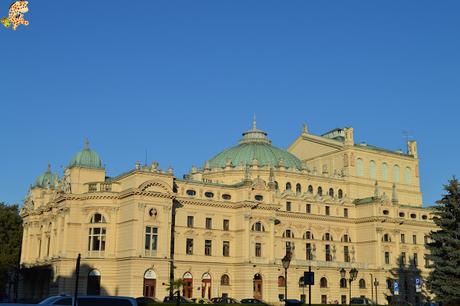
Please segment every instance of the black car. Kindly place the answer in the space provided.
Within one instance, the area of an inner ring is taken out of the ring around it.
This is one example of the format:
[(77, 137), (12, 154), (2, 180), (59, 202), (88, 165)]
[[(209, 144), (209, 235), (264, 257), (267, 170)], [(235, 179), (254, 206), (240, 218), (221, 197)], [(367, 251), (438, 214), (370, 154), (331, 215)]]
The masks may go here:
[(163, 301), (163, 303), (174, 304), (176, 304), (179, 298), (179, 303), (183, 304), (190, 303), (190, 304), (194, 302), (191, 300), (182, 296), (179, 297), (175, 296), (169, 297), (171, 296), (166, 296)]
[(227, 297), (220, 297), (216, 298), (212, 298), (211, 301), (215, 304), (239, 304), (239, 301), (233, 298)]
[(262, 300), (254, 298), (245, 298), (247, 299), (242, 299), (240, 302), (243, 304), (250, 304), (267, 305), (271, 305)]
[(139, 306), (148, 306), (154, 304), (161, 303), (161, 301), (160, 300), (156, 298), (146, 297), (140, 297), (136, 298), (138, 305)]

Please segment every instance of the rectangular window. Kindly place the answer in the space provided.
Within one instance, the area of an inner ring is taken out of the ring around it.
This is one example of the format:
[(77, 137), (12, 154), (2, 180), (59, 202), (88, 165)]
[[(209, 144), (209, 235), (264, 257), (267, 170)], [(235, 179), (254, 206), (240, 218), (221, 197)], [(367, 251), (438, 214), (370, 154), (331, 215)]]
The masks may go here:
[(312, 247), (311, 243), (306, 243), (306, 260), (313, 260)]
[(212, 241), (210, 240), (205, 240), (205, 255), (207, 256), (211, 256), (212, 254)]
[(306, 213), (311, 213), (311, 204), (306, 204)]
[(428, 236), (426, 235), (424, 235), (424, 244), (428, 244)]
[(349, 247), (348, 246), (344, 246), (344, 262), (350, 262), (350, 260)]
[(347, 296), (345, 295), (341, 295), (341, 303), (342, 305), (346, 305), (347, 303)]
[(230, 256), (230, 242), (228, 241), (223, 241), (223, 256), (227, 257)]
[(406, 265), (406, 254), (407, 253), (403, 252), (401, 254), (401, 259), (400, 259), (401, 261), (401, 265), (404, 266)]
[(106, 232), (106, 228), (90, 228), (89, 231), (89, 241), (88, 250), (91, 251), (105, 251)]
[(229, 231), (229, 221), (228, 219), (224, 219), (223, 222), (223, 230), (225, 231)]
[(154, 227), (147, 226), (145, 229), (145, 250), (148, 251), (155, 251), (157, 250), (158, 240), (158, 228)]
[(413, 244), (417, 244), (417, 236), (415, 235), (413, 235)]
[(262, 247), (261, 243), (255, 243), (255, 256), (257, 257), (261, 257), (262, 255)]
[(385, 264), (390, 264), (390, 256), (389, 252), (385, 252), (384, 255)]
[(327, 295), (321, 295), (321, 303), (323, 304), (327, 304), (328, 303), (327, 299)]
[(189, 255), (193, 255), (193, 239), (189, 238), (187, 238), (186, 241), (186, 254)]
[(286, 202), (286, 211), (291, 211), (291, 202)]
[(194, 227), (194, 217), (192, 216), (187, 216), (187, 227), (192, 228)]
[(401, 236), (401, 243), (403, 243), (404, 245), (405, 241), (405, 234), (401, 234), (400, 238)]
[(329, 244), (328, 244), (326, 245), (325, 246), (325, 260), (328, 261), (332, 261), (331, 248)]
[(418, 255), (419, 254), (415, 253), (413, 255), (413, 263), (416, 268), (418, 265)]
[(205, 225), (206, 229), (212, 229), (212, 218), (208, 218), (210, 217), (206, 218)]
[(330, 214), (330, 207), (329, 206), (325, 206), (325, 214), (329, 216)]
[(348, 210), (348, 208), (344, 208), (344, 217), (347, 218), (349, 217)]

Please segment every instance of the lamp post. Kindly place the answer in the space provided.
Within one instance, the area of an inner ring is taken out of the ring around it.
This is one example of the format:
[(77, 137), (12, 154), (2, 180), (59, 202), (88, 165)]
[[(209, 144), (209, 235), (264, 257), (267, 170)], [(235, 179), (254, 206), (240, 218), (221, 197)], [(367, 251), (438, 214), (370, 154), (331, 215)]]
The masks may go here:
[[(349, 305), (351, 305), (351, 297), (352, 299), (351, 291), (351, 287), (352, 283), (357, 277), (358, 271), (356, 268), (352, 268), (349, 272), (349, 276), (348, 280), (349, 286)], [(340, 268), (340, 273), (341, 277), (345, 279), (346, 277), (346, 271), (343, 267), (341, 270)]]
[(375, 292), (376, 304), (378, 304), (378, 296), (377, 289), (379, 285), (379, 282), (376, 277), (374, 280), (374, 283), (373, 283), (375, 287)]
[(287, 297), (287, 271), (290, 265), (292, 255), (290, 246), (287, 246), (285, 255), (282, 259), (282, 264), (285, 271), (284, 275), (285, 281), (285, 293), (284, 297), (286, 301)]

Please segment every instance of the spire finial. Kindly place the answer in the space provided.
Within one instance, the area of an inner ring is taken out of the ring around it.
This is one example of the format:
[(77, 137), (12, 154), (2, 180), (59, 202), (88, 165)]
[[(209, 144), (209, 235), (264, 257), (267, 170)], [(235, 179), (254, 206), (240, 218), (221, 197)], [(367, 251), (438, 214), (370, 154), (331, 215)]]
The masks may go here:
[(256, 115), (254, 112), (253, 118), (252, 129), (254, 130), (258, 129), (256, 127)]
[(51, 165), (49, 162), (48, 165), (47, 172), (51, 172)]
[(89, 142), (88, 138), (85, 138), (84, 143), (84, 148), (85, 150), (89, 150)]
[(308, 134), (308, 128), (306, 123), (304, 123), (303, 126), (302, 133), (303, 135)]

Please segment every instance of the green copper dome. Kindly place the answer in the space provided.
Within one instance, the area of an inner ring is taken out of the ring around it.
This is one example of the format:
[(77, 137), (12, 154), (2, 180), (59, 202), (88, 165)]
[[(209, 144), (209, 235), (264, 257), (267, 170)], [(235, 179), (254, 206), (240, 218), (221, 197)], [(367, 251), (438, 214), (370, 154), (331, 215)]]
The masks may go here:
[(96, 152), (89, 149), (89, 145), (88, 141), (85, 141), (85, 145), (83, 150), (77, 153), (72, 159), (69, 165), (69, 167), (78, 166), (76, 167), (94, 168), (99, 169), (103, 168), (102, 163), (102, 162), (99, 156)]
[(33, 186), (33, 187), (48, 188), (53, 188), (57, 187), (58, 181), (59, 179), (58, 174), (54, 173), (51, 172), (51, 167), (49, 164), (48, 167), (47, 171), (38, 177), (35, 182)]
[(244, 165), (242, 166), (251, 165), (256, 162), (258, 166), (271, 166), (275, 167), (279, 166), (283, 166), (287, 168), (296, 168), (300, 170), (302, 167), (301, 162), (297, 157), (285, 150), (272, 146), (266, 132), (257, 129), (255, 118), (254, 120), (252, 129), (242, 134), (243, 136), (238, 145), (223, 151), (212, 158), (206, 163), (206, 167), (213, 168), (221, 168), (231, 163), (232, 166)]

